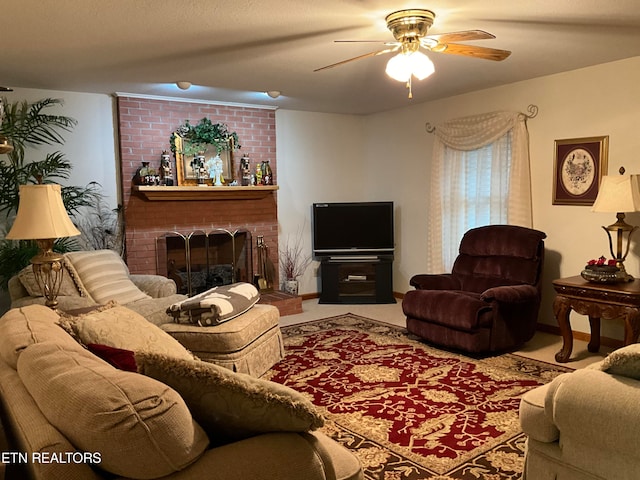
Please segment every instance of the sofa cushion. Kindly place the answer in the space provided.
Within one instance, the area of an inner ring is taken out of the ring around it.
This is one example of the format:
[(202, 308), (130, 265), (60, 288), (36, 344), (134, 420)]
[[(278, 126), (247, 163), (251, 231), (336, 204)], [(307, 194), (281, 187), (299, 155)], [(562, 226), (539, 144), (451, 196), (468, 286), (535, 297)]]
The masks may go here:
[(150, 322), (158, 326), (169, 323), (173, 323), (172, 318), (167, 312), (168, 307), (172, 304), (185, 299), (188, 296), (180, 294), (173, 294), (165, 297), (157, 298), (142, 299), (127, 303), (127, 308), (135, 311), (141, 315)]
[(259, 290), (253, 285), (244, 281), (232, 284), (215, 287), (202, 293), (173, 304), (168, 310), (177, 322), (190, 323), (206, 326), (216, 325), (234, 318), (244, 313), (256, 304), (260, 298)]
[(597, 365), (599, 370), (612, 374), (640, 380), (640, 344), (635, 343), (624, 347), (612, 352), (600, 362)]
[(18, 358), (22, 351), (30, 345), (47, 341), (53, 341), (61, 344), (70, 349), (83, 349), (70, 335), (57, 324), (60, 318), (56, 312), (43, 305), (35, 304), (24, 307), (11, 309), (0, 319), (0, 355), (7, 364), (16, 369)]
[[(29, 265), (21, 270), (17, 275), (20, 281), (30, 296), (35, 297), (43, 296), (41, 287), (36, 280), (32, 265)], [(61, 296), (80, 295), (79, 290), (69, 272), (64, 267), (63, 269), (62, 279), (58, 295)]]
[(116, 252), (109, 250), (69, 252), (65, 256), (66, 260), (71, 264), (82, 284), (92, 299), (98, 303), (106, 303), (110, 300), (114, 300), (124, 304), (137, 300), (150, 297), (136, 287), (134, 283), (130, 280), (128, 268)]
[(134, 351), (151, 351), (187, 359), (193, 359), (193, 355), (175, 339), (155, 325), (149, 322), (139, 314), (123, 306), (114, 304), (77, 316), (68, 315), (63, 313), (59, 323), (68, 331), (74, 334), (83, 345), (98, 344)]
[(88, 452), (99, 452), (101, 459), (100, 468), (120, 476), (142, 479), (161, 477), (182, 469), (196, 460), (208, 446), (207, 436), (192, 418), (184, 402), (178, 394), (166, 385), (136, 373), (120, 371), (85, 350), (70, 351), (52, 341), (29, 346), (18, 359), (18, 373), (25, 386), (51, 424), (61, 431), (76, 448)]
[(136, 360), (139, 371), (168, 385), (178, 392), (187, 404), (197, 422), (204, 428), (213, 444), (221, 444), (262, 433), (286, 431), (303, 432), (319, 428), (325, 422), (312, 403), (302, 394), (286, 386), (234, 372), (214, 364), (195, 360), (184, 360), (151, 353), (136, 353)]

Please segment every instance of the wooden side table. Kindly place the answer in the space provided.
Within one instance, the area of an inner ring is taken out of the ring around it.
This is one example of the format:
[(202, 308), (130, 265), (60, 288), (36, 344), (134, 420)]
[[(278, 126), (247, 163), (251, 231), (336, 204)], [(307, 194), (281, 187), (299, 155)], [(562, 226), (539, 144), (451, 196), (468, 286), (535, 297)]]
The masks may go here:
[(640, 280), (636, 279), (631, 282), (617, 283), (612, 284), (588, 282), (580, 276), (574, 276), (555, 280), (552, 282), (557, 295), (553, 304), (553, 311), (558, 323), (563, 339), (563, 347), (555, 356), (556, 362), (568, 362), (573, 346), (573, 339), (570, 321), (570, 313), (572, 309), (581, 315), (588, 315), (591, 331), (588, 346), (589, 352), (598, 352), (600, 345), (600, 319), (610, 320), (620, 318), (624, 320), (625, 331), (624, 346), (636, 342), (640, 333)]

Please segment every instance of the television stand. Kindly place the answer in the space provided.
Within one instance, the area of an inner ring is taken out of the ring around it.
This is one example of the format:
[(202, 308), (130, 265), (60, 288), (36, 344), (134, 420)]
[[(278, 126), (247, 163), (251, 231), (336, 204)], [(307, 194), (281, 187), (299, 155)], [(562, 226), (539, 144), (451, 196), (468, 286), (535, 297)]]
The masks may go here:
[(378, 255), (356, 256), (338, 256), (324, 257), (321, 261), (320, 269), (322, 290), (320, 295), (319, 304), (373, 304), (396, 303), (392, 289), (392, 271), (393, 255)]

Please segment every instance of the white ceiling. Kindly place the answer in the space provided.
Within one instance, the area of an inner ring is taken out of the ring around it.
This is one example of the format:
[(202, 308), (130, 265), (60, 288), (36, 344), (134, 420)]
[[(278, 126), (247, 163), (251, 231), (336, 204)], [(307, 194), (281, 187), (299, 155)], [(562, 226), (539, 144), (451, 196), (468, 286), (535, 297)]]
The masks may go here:
[[(394, 0), (64, 0), (2, 0), (0, 33), (0, 86), (114, 94), (119, 92), (266, 105), (308, 111), (366, 114), (578, 68), (640, 55), (640, 2), (636, 0), (432, 0), (423, 3)], [(437, 53), (430, 54), (437, 72), (427, 80), (414, 82), (413, 100), (408, 100), (405, 85), (386, 76), (384, 68), (389, 55), (368, 58), (317, 73), (314, 69), (385, 47), (364, 43), (334, 43), (334, 40), (394, 40), (383, 20), (388, 13), (405, 8), (428, 8), (437, 14), (430, 34), (476, 29), (488, 31), (498, 38), (467, 43), (513, 51), (503, 63)], [(194, 85), (187, 92), (177, 89), (175, 81), (186, 80)], [(283, 94), (276, 101), (259, 92), (278, 89)]]

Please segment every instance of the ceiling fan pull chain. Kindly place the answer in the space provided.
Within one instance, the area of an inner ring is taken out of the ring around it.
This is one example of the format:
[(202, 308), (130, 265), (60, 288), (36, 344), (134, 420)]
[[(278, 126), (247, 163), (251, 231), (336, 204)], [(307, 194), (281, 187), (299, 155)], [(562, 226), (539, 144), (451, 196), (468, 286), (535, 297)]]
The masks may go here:
[(412, 91), (412, 74), (407, 81), (406, 87), (408, 90), (408, 98), (411, 99), (413, 98)]

